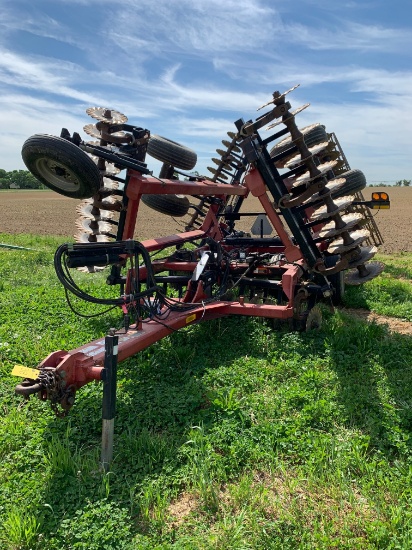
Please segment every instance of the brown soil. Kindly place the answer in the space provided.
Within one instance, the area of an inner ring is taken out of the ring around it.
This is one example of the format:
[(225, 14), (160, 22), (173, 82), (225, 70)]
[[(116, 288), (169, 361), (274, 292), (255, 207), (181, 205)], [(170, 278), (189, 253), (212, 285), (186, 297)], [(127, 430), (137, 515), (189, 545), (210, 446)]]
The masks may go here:
[(362, 309), (346, 308), (342, 310), (347, 314), (357, 317), (366, 321), (373, 321), (378, 324), (387, 325), (390, 331), (398, 332), (398, 333), (407, 335), (412, 336), (412, 322), (404, 321), (396, 318), (380, 315), (377, 314), (368, 310)]
[[(75, 226), (75, 221), (77, 217), (75, 210), (78, 200), (66, 198), (51, 191), (0, 191), (1, 214), (0, 221), (0, 233), (14, 234), (25, 233), (44, 235), (55, 235), (71, 237), (76, 231)], [(384, 239), (384, 244), (379, 248), (379, 252), (388, 254), (396, 252), (407, 251), (412, 252), (412, 231), (410, 223), (410, 218), (412, 195), (412, 188), (396, 187), (384, 190), (389, 192), (391, 203), (391, 210), (376, 210), (376, 221)], [(142, 203), (139, 209), (138, 221), (136, 229), (136, 237), (142, 240), (172, 234), (183, 231), (187, 218), (172, 218), (153, 211)], [(251, 196), (243, 204), (242, 212), (248, 210), (254, 212), (261, 211), (260, 205), (257, 199)], [(254, 218), (246, 217), (236, 224), (237, 229), (249, 230)], [(374, 188), (367, 188), (364, 192), (365, 199), (369, 199)]]

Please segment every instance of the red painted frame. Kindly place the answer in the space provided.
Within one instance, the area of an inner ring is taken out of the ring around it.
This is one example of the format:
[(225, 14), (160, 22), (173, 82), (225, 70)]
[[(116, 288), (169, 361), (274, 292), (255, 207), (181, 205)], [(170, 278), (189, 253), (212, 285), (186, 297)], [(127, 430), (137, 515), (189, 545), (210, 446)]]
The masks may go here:
[[(195, 293), (189, 294), (190, 286), (181, 301), (199, 304), (188, 312), (170, 311), (167, 320), (167, 326), (160, 324), (155, 320), (146, 320), (130, 327), (127, 331), (119, 332), (118, 357), (119, 362), (132, 356), (175, 331), (192, 324), (230, 315), (240, 315), (282, 319), (291, 319), (294, 314), (294, 304), (295, 288), (302, 274), (301, 266), (303, 262), (301, 251), (292, 241), (268, 196), (264, 182), (258, 171), (251, 167), (242, 184), (235, 185), (221, 184), (205, 179), (199, 179), (195, 181), (163, 180), (145, 176), (132, 170), (128, 171), (128, 182), (125, 193), (128, 201), (125, 222), (121, 240), (133, 239), (142, 194), (178, 194), (202, 196), (213, 196), (226, 202), (229, 196), (247, 197), (249, 193), (258, 198), (265, 212), (284, 245), (267, 248), (274, 253), (282, 252), (286, 259), (281, 267), (282, 273), (282, 289), (288, 300), (287, 305), (258, 304), (246, 303), (241, 295), (238, 301), (223, 301), (203, 303), (206, 298), (201, 280), (197, 286)], [(70, 351), (61, 350), (52, 353), (41, 362), (39, 368), (53, 369), (62, 382), (63, 388), (69, 388), (74, 391), (91, 381), (102, 379), (105, 354), (105, 338), (100, 338)], [(218, 204), (212, 203), (200, 229), (148, 240), (140, 243), (150, 252), (208, 237), (220, 242), (223, 238), (221, 226), (216, 216), (219, 208)], [(180, 263), (167, 260), (153, 263), (155, 271), (169, 269), (184, 270), (192, 273), (197, 263), (192, 262)], [(141, 277), (145, 276), (144, 266), (140, 271)], [(47, 393), (43, 393), (42, 398), (47, 400)]]

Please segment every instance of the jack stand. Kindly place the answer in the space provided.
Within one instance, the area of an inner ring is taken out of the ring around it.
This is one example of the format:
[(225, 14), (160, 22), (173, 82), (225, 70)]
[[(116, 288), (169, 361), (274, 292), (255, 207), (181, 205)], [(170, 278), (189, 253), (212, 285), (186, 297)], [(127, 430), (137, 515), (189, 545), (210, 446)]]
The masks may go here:
[(101, 460), (101, 466), (104, 471), (107, 472), (113, 457), (113, 449), (114, 421), (116, 409), (117, 362), (118, 358), (118, 337), (115, 333), (115, 329), (110, 329), (105, 339), (105, 346), (104, 375), (102, 409), (102, 437)]

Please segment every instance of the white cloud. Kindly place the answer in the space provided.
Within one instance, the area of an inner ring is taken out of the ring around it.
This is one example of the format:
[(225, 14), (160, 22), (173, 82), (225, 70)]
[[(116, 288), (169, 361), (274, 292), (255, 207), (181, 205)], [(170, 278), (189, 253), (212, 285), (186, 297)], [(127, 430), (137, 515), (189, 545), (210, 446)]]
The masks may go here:
[(301, 24), (286, 24), (284, 32), (293, 36), (293, 42), (314, 50), (355, 50), (359, 52), (371, 51), (376, 52), (404, 52), (407, 43), (411, 43), (410, 29), (388, 28), (376, 25), (366, 25), (349, 21), (340, 20), (338, 27), (336, 24), (333, 29), (329, 24), (321, 28), (316, 28), (305, 26)]

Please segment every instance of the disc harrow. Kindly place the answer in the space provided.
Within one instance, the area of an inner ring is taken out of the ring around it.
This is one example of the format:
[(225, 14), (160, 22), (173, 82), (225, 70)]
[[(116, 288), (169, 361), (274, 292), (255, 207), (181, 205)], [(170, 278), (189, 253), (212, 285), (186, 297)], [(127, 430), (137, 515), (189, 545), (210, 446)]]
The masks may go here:
[[(64, 129), (59, 137), (35, 135), (23, 144), (22, 154), (27, 167), (51, 188), (67, 196), (78, 199), (75, 243), (61, 245), (55, 255), (56, 274), (68, 293), (91, 303), (120, 308), (123, 325), (110, 335), (117, 338), (119, 361), (124, 360), (171, 333), (189, 325), (229, 315), (256, 316), (287, 323), (300, 330), (319, 328), (321, 323), (320, 300), (336, 303), (342, 298), (345, 284), (359, 285), (379, 275), (384, 265), (373, 260), (378, 247), (369, 243), (374, 227), (363, 227), (365, 212), (354, 208), (389, 207), (388, 196), (368, 201), (359, 201), (359, 193), (367, 183), (364, 174), (350, 168), (334, 134), (329, 134), (319, 122), (299, 129), (295, 119), (309, 104), (294, 109), (286, 99), (297, 85), (284, 92), (274, 92), (270, 101), (258, 108), (266, 111), (254, 120), (236, 120), (235, 131), (229, 131), (211, 160), (210, 177), (186, 172), (196, 166), (197, 154), (187, 147), (129, 123), (126, 116), (116, 110), (93, 106), (86, 112), (98, 122), (84, 126), (85, 133), (98, 140), (86, 141)], [(91, 380), (103, 380), (106, 350), (102, 340), (96, 340), (71, 351), (55, 351), (39, 365), (37, 378), (27, 380), (15, 389), (26, 397), (35, 393), (66, 410), (72, 406), (76, 390)], [(155, 212), (186, 219), (184, 232), (140, 242), (133, 239), (141, 200)], [(100, 298), (83, 291), (69, 273), (70, 268), (92, 273), (109, 268), (107, 284), (119, 287), (119, 297)], [(249, 233), (237, 230), (236, 223), (243, 216), (257, 217)], [(163, 163), (158, 177), (153, 177), (146, 163), (146, 154)], [(252, 213), (243, 207), (251, 194), (262, 209)], [(46, 380), (51, 380), (59, 392), (51, 392)]]

